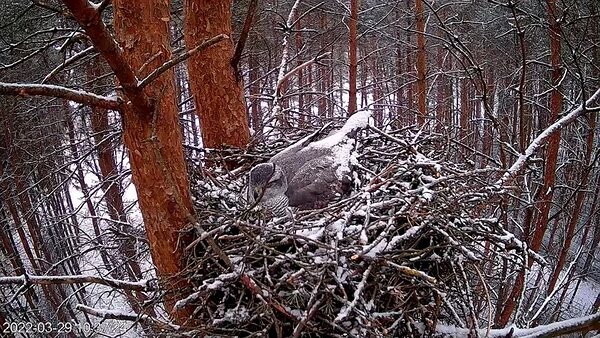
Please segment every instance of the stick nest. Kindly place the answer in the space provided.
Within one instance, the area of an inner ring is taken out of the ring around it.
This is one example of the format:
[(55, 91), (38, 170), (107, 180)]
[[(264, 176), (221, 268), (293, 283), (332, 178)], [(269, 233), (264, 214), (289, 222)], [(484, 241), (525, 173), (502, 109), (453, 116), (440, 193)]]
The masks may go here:
[[(498, 264), (488, 258), (494, 256), (523, 261), (524, 246), (502, 227), (498, 220), (501, 195), (488, 185), (500, 174), (492, 168), (478, 168), (446, 159), (453, 156), (453, 150), (440, 135), (423, 135), (411, 129), (381, 131), (372, 126), (361, 132), (357, 148), (359, 162), (354, 167), (354, 188), (349, 196), (341, 196), (324, 209), (295, 212), (294, 218), (271, 219), (254, 210), (248, 210), (244, 200), (247, 172), (252, 165), (263, 162), (305, 134), (299, 133), (288, 142), (281, 141), (259, 145), (248, 151), (223, 151), (212, 154), (212, 169), (203, 169), (196, 161), (190, 168), (197, 221), (194, 227), (196, 241), (190, 247), (188, 277), (195, 286), (194, 293), (176, 303), (180, 307), (193, 305), (195, 322), (202, 324), (189, 329), (188, 334), (203, 336), (342, 337), (431, 336), (438, 321), (468, 328), (469, 317), (480, 316), (489, 299), (488, 285), (495, 283), (491, 274)], [(237, 170), (228, 171), (218, 163), (244, 163)]]

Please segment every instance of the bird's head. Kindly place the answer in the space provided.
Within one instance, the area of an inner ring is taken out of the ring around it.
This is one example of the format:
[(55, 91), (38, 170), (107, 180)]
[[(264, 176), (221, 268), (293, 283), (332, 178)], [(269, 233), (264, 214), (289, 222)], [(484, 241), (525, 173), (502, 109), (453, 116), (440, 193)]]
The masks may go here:
[(255, 166), (250, 170), (248, 188), (248, 201), (253, 205), (257, 200), (262, 204), (269, 205), (278, 200), (284, 197), (288, 187), (286, 176), (280, 167), (274, 163), (263, 163)]

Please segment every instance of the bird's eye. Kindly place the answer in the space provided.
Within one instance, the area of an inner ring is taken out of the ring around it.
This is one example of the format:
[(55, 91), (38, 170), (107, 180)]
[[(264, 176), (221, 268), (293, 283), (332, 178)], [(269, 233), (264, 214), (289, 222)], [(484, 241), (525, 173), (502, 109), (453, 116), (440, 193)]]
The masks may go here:
[(253, 193), (254, 199), (255, 201), (259, 199), (260, 197), (260, 192), (258, 191), (254, 191)]

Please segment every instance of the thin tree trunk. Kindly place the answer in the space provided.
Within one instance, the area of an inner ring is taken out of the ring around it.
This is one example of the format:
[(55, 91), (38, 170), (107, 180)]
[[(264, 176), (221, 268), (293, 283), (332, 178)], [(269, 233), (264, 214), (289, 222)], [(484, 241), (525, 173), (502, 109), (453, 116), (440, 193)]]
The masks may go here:
[[(10, 233), (6, 216), (4, 209), (0, 209), (0, 215), (4, 223), (0, 225), (0, 243), (1, 245), (0, 250), (9, 260), (13, 268), (13, 273), (17, 275), (23, 275), (26, 271), (17, 249), (16, 244)], [(27, 302), (32, 310), (37, 308), (36, 304), (39, 299), (34, 288), (28, 288), (24, 293)], [(2, 168), (0, 163), (0, 173)]]
[(357, 28), (359, 0), (351, 0), (350, 3), (349, 37), (349, 92), (348, 115), (354, 114), (357, 110), (357, 37)]
[[(412, 33), (407, 30), (406, 33), (406, 57), (405, 68), (407, 76), (408, 81), (407, 88), (407, 93), (406, 97), (407, 101), (407, 113), (404, 119), (404, 125), (412, 125), (415, 121), (414, 96), (414, 89), (415, 85), (412, 80), (413, 76), (413, 51), (411, 47), (411, 37)], [(412, 0), (407, 0), (406, 5), (407, 6), (406, 10), (410, 12), (412, 9)], [(411, 21), (410, 16), (407, 16), (406, 23), (407, 27), (413, 24)]]
[(469, 80), (465, 77), (459, 80), (461, 85), (460, 90), (460, 108), (459, 112), (460, 116), (460, 124), (459, 122), (460, 130), (460, 139), (463, 143), (468, 145), (467, 138), (469, 134), (469, 118), (470, 114), (469, 107), (468, 84)]
[(260, 108), (260, 86), (258, 82), (259, 80), (259, 63), (254, 55), (249, 55), (248, 60), (249, 68), (248, 72), (249, 80), (249, 91), (250, 95), (251, 115), (251, 121), (254, 132), (260, 135), (260, 131), (262, 130), (262, 116)]
[[(327, 110), (328, 92), (329, 88), (327, 84), (328, 82), (328, 78), (327, 67), (321, 65), (318, 69), (318, 88), (320, 92), (319, 94), (318, 107), (318, 113), (320, 118), (323, 119), (327, 117)], [(319, 28), (322, 34), (319, 42), (320, 44), (320, 49), (324, 50), (327, 44), (325, 40), (326, 34), (324, 34), (327, 26), (326, 17), (322, 11), (319, 15)]]
[[(305, 96), (303, 92), (304, 90), (304, 69), (300, 68), (296, 73), (297, 77), (298, 97), (298, 125), (300, 128), (304, 128), (306, 124), (306, 112), (304, 108), (305, 103), (304, 102)], [(295, 35), (296, 53), (299, 55), (302, 49), (303, 44), (302, 33), (301, 34), (302, 26), (302, 21), (298, 12), (296, 12), (296, 30), (298, 30)], [(304, 62), (298, 57), (297, 64), (299, 65)]]
[(419, 126), (424, 125), (427, 115), (426, 104), (426, 96), (427, 92), (426, 83), (426, 71), (425, 38), (425, 26), (424, 7), (423, 0), (416, 0), (415, 3), (416, 25), (417, 35), (416, 34), (417, 44), (417, 81), (418, 103), (418, 107), (417, 122)]

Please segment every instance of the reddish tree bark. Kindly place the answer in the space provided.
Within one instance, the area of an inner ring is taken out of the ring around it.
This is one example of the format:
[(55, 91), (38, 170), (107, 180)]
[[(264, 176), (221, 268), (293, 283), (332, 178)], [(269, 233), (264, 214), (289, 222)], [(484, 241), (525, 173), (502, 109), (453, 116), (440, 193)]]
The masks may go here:
[(357, 37), (357, 28), (358, 14), (359, 0), (351, 0), (350, 5), (349, 35), (349, 92), (348, 115), (354, 114), (357, 110)]
[(468, 84), (469, 80), (465, 76), (465, 78), (460, 79), (460, 108), (459, 113), (460, 117), (459, 121), (460, 131), (460, 137), (462, 142), (468, 144), (466, 137), (467, 137), (469, 130), (469, 122), (470, 112), (469, 107)]
[[(185, 267), (182, 249), (190, 239), (180, 234), (184, 227), (193, 220), (188, 179), (184, 160), (175, 93), (174, 75), (172, 69), (164, 72), (144, 88), (138, 86), (138, 79), (148, 75), (170, 58), (169, 27), (169, 2), (165, 0), (152, 0), (141, 2), (118, 0), (113, 1), (115, 13), (115, 30), (122, 49), (117, 46), (104, 25), (97, 10), (86, 0), (67, 0), (66, 4), (75, 18), (85, 30), (95, 46), (104, 57), (119, 80), (127, 99), (131, 101), (123, 110), (125, 143), (128, 149), (133, 181), (136, 188), (153, 259), (159, 275), (165, 280), (167, 291), (171, 293), (180, 292), (185, 295), (189, 284), (180, 277), (176, 277)], [(172, 313), (177, 323), (182, 323), (189, 317), (185, 310)], [(174, 301), (171, 297), (166, 303), (168, 311), (172, 311)], [(137, 74), (132, 69), (139, 70)]]
[(426, 106), (426, 66), (425, 43), (425, 28), (424, 7), (423, 0), (416, 0), (415, 3), (416, 25), (417, 35), (416, 34), (417, 44), (417, 60), (416, 64), (417, 68), (417, 81), (418, 103), (418, 107), (417, 122), (420, 126), (424, 124), (427, 115)]
[[(245, 147), (249, 139), (249, 131), (242, 83), (237, 79), (234, 68), (231, 64), (234, 50), (231, 37), (206, 50), (197, 53), (189, 59), (187, 65), (191, 90), (196, 107), (196, 111), (200, 119), (204, 146), (211, 148), (220, 148), (224, 146)], [(231, 1), (221, 0), (184, 0), (185, 19), (184, 24), (186, 45), (190, 49), (204, 41), (220, 34), (231, 36)]]
[[(13, 273), (17, 275), (21, 275), (26, 272), (14, 240), (10, 234), (8, 223), (5, 224), (0, 224), (0, 250), (9, 260), (13, 268)], [(31, 309), (37, 308), (36, 304), (38, 300), (37, 294), (33, 288), (28, 288), (24, 294)], [(0, 209), (0, 215), (3, 219), (7, 220), (6, 216), (3, 209)], [(1, 177), (4, 171), (2, 164), (0, 164), (0, 175)], [(2, 187), (3, 191), (6, 187), (3, 183)]]
[[(539, 250), (546, 228), (553, 198), (558, 154), (560, 143), (561, 132), (559, 130), (549, 138), (547, 151), (546, 162), (544, 169), (544, 183), (540, 190), (539, 210), (534, 232), (531, 240), (530, 247), (535, 251)], [(550, 33), (551, 63), (552, 65), (551, 82), (554, 87), (551, 93), (550, 104), (550, 123), (556, 121), (562, 108), (562, 95), (558, 88), (561, 75), (560, 66), (560, 29), (557, 23), (551, 23)], [(548, 0), (548, 5), (554, 12), (554, 0)], [(551, 22), (556, 20), (551, 19)]]
[[(185, 266), (182, 247), (187, 245), (189, 238), (179, 236), (181, 231), (192, 219), (192, 211), (188, 180), (182, 146), (182, 138), (178, 115), (173, 70), (168, 70), (142, 90), (147, 102), (152, 102), (150, 108), (134, 101), (123, 110), (124, 126), (124, 140), (129, 152), (133, 180), (135, 184), (154, 263), (160, 277), (169, 278), (172, 284), (167, 287), (170, 292), (185, 292), (189, 282), (175, 276), (181, 273)], [(125, 0), (114, 0), (113, 4), (115, 11), (114, 25), (118, 40), (123, 49), (123, 56), (132, 69), (140, 70), (136, 77), (143, 78), (171, 57), (169, 38), (169, 19), (170, 13), (169, 2), (165, 0), (151, 0), (143, 2), (133, 2)], [(173, 314), (180, 324), (186, 320), (187, 314), (183, 311)], [(174, 299), (167, 302), (167, 309), (171, 313)]]

